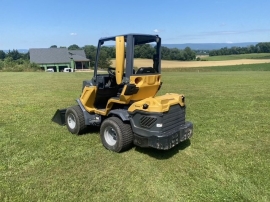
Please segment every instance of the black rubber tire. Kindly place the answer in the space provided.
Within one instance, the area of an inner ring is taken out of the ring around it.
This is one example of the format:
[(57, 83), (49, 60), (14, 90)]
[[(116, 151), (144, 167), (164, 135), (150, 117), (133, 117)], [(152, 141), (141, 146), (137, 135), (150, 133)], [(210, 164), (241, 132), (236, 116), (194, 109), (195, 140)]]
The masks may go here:
[(66, 113), (65, 114), (65, 118), (67, 129), (73, 134), (80, 134), (84, 131), (87, 126), (85, 125), (85, 121), (84, 117), (83, 112), (78, 104), (77, 106), (73, 106), (67, 109)]
[[(133, 143), (133, 133), (130, 124), (124, 122), (117, 117), (110, 117), (106, 119), (105, 119), (102, 124), (100, 130), (100, 135), (103, 146), (107, 149), (116, 152), (121, 152), (127, 150), (131, 148)], [(108, 130), (113, 131), (115, 135), (115, 139), (111, 141), (115, 141), (115, 143), (108, 141)]]

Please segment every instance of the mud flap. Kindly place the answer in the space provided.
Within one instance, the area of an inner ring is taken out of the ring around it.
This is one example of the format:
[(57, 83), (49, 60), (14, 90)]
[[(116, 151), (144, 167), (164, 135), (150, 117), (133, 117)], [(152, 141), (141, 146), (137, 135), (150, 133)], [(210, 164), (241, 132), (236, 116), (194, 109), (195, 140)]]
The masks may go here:
[(65, 114), (67, 109), (58, 109), (55, 113), (52, 119), (52, 121), (60, 125), (64, 125), (66, 124), (65, 121)]

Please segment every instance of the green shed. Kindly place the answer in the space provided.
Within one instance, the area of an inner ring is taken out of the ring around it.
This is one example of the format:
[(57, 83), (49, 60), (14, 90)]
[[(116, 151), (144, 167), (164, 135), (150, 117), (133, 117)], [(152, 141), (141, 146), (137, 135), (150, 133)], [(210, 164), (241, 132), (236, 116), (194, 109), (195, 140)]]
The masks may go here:
[(86, 56), (84, 50), (69, 50), (65, 48), (30, 48), (29, 51), (30, 57), (30, 61), (37, 64), (46, 71), (48, 68), (52, 68), (56, 72), (60, 72), (64, 70), (64, 68), (72, 68), (73, 70), (74, 71), (78, 69), (85, 69), (89, 68), (89, 66), (90, 60), (86, 58)]

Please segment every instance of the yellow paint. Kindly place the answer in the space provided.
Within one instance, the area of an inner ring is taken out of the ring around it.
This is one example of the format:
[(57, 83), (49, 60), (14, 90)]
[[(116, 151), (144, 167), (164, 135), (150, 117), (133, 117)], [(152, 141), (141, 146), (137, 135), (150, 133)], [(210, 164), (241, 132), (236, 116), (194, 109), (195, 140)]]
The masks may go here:
[[(178, 104), (181, 106), (185, 106), (185, 104), (182, 100), (182, 96), (184, 96), (180, 94), (168, 93), (167, 94), (160, 96), (154, 97), (150, 97), (134, 103), (128, 108), (129, 113), (130, 112), (132, 112), (136, 110), (141, 110), (147, 112), (165, 112), (169, 110), (170, 106), (177, 104)], [(147, 103), (148, 107), (147, 109), (143, 109), (143, 105)]]
[(124, 70), (125, 52), (125, 45), (124, 36), (117, 36), (115, 42), (116, 40), (116, 68), (115, 72), (116, 76), (116, 81), (118, 85), (122, 83), (122, 79)]
[[(140, 89), (138, 93), (130, 96), (126, 96), (122, 93), (125, 91), (126, 86), (125, 86), (121, 95), (119, 99), (115, 99), (113, 98), (109, 99), (106, 108), (102, 110), (95, 108), (94, 105), (97, 90), (96, 86), (85, 87), (81, 96), (80, 99), (81, 102), (87, 111), (91, 113), (91, 112), (105, 116), (107, 116), (111, 109), (114, 103), (123, 104), (129, 104), (131, 100), (136, 100), (138, 97), (143, 99), (138, 100), (138, 101), (133, 103), (128, 109), (129, 112), (132, 112), (136, 110), (140, 110), (148, 112), (165, 112), (169, 110), (170, 106), (177, 104), (182, 105), (180, 106), (185, 106), (185, 104), (182, 100), (183, 95), (180, 94), (168, 93), (164, 95), (155, 97), (154, 98), (155, 93), (156, 82), (160, 83), (155, 79), (158, 79), (158, 74), (157, 77), (145, 76), (136, 77), (138, 78), (142, 78), (140, 85)], [(154, 85), (147, 85), (147, 82), (153, 82), (155, 80)], [(148, 109), (143, 109), (144, 104), (148, 105)]]
[(91, 87), (86, 86), (85, 88), (84, 86), (84, 89), (80, 98), (80, 100), (82, 104), (88, 112), (93, 112), (95, 110), (94, 103), (96, 95), (97, 89), (97, 87), (95, 86), (89, 86)]
[(85, 107), (86, 111), (91, 112), (102, 115), (107, 116), (112, 107), (114, 103), (125, 104), (126, 104), (130, 101), (123, 101), (116, 99), (112, 99), (114, 98), (109, 99), (107, 104), (106, 108), (102, 110), (95, 108), (95, 106), (94, 105), (96, 96), (97, 88), (96, 86), (92, 86), (88, 87), (86, 86), (84, 89), (80, 98), (80, 100), (83, 106)]
[(161, 80), (160, 82), (161, 75), (159, 74), (155, 75), (134, 75), (130, 77), (130, 84), (135, 84), (137, 88), (138, 86), (140, 90), (129, 99), (135, 101), (144, 99), (150, 97), (154, 97), (156, 94), (160, 85)]
[(112, 98), (108, 100), (107, 104), (105, 109), (101, 110), (95, 108), (94, 111), (96, 114), (101, 114), (99, 115), (107, 116), (111, 109), (114, 103), (122, 104), (126, 104), (126, 102), (121, 101), (117, 99)]

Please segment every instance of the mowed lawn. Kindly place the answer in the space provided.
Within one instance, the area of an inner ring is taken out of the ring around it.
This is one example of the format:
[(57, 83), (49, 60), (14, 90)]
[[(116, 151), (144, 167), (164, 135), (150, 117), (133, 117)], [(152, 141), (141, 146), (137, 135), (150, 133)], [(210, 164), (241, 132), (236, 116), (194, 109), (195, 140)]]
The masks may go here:
[(270, 53), (252, 53), (248, 54), (241, 54), (227, 55), (217, 56), (205, 57), (201, 57), (204, 59), (208, 61), (214, 61), (231, 60), (248, 59), (255, 59), (259, 60), (264, 59), (270, 59)]
[(71, 134), (64, 128), (50, 121), (57, 108), (63, 108), (76, 104), (75, 99), (80, 96), (82, 81), (92, 77), (92, 73), (0, 73), (0, 201), (163, 201), (270, 201), (270, 182), (269, 178), (270, 168), (270, 72), (249, 71), (227, 72), (163, 72), (163, 85), (159, 94), (170, 92), (186, 94), (187, 120), (194, 122), (194, 135), (191, 139), (168, 151), (163, 151), (134, 147), (130, 150), (119, 154), (106, 150), (101, 144), (97, 128), (92, 128), (86, 135), (76, 136)]
[[(253, 58), (251, 57), (243, 58), (243, 55), (242, 57), (220, 56), (208, 57), (204, 57), (205, 61), (187, 61), (167, 60), (162, 60), (161, 64), (163, 69), (172, 68), (194, 68), (199, 67), (230, 66), (240, 65), (257, 64), (261, 64), (270, 63), (270, 54), (268, 54), (269, 56), (264, 58), (263, 54)], [(138, 59), (134, 59), (134, 66), (138, 68), (141, 67), (149, 67), (153, 66), (153, 60), (149, 59), (140, 59), (136, 58)], [(112, 66), (115, 67), (115, 59), (112, 59)], [(258, 57), (260, 56), (261, 58)]]

